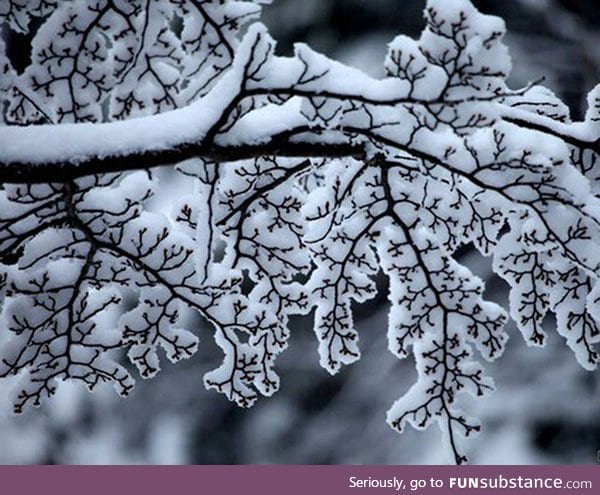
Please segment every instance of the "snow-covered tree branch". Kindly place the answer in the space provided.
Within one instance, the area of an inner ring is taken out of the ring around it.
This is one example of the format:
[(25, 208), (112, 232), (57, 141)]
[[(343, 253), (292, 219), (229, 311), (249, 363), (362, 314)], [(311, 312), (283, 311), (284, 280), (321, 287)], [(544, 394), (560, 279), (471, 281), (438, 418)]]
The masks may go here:
[[(351, 307), (376, 296), (375, 276), (381, 271), (390, 279), (389, 350), (400, 358), (415, 355), (418, 381), (388, 412), (388, 423), (397, 430), (439, 424), (454, 462), (466, 462), (462, 440), (481, 429), (462, 409), (462, 392), (485, 397), (495, 386), (477, 357), (492, 361), (501, 355), (507, 338), (503, 325), (512, 317), (529, 345), (544, 345), (544, 318), (554, 313), (559, 331), (583, 368), (594, 370), (600, 358), (595, 346), (600, 339), (600, 202), (600, 85), (590, 91), (585, 121), (572, 123), (567, 106), (538, 81), (515, 91), (505, 83), (512, 65), (503, 41), (504, 21), (480, 13), (466, 0), (428, 0), (425, 12), (426, 26), (418, 41), (401, 35), (390, 42), (385, 63), (386, 77), (378, 80), (297, 43), (293, 57), (276, 56), (276, 44), (258, 18), (265, 0), (26, 1), (10, 0), (0, 3), (0, 19), (11, 31), (27, 32), (31, 16), (44, 21), (33, 37), (31, 65), (18, 74), (0, 41), (0, 206), (1, 376), (23, 375), (13, 403), (17, 412), (54, 394), (57, 380), (78, 380), (90, 387), (109, 381), (125, 396), (134, 385), (130, 367), (121, 357), (123, 350), (145, 379), (160, 371), (159, 346), (172, 362), (192, 357), (199, 344), (194, 328), (182, 328), (182, 313), (194, 312), (210, 323), (225, 357), (220, 367), (204, 376), (204, 383), (245, 408), (279, 388), (274, 359), (287, 347), (290, 315), (313, 314), (322, 366), (333, 374), (361, 357)], [(485, 298), (483, 282), (452, 255), (468, 243), (493, 260), (494, 270), (511, 285), (509, 314)], [(175, 198), (171, 216), (153, 212), (147, 203), (160, 184), (152, 168), (171, 165), (195, 183), (193, 196)]]

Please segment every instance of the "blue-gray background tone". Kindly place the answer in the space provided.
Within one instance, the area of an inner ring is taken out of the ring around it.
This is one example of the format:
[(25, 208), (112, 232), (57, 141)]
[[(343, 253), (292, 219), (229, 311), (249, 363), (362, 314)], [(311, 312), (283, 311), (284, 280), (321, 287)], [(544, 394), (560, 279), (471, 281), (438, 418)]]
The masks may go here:
[[(191, 321), (201, 336), (200, 352), (191, 361), (173, 366), (165, 362), (158, 378), (148, 382), (140, 380), (130, 399), (120, 400), (109, 387), (91, 395), (79, 386), (62, 386), (55, 400), (18, 418), (9, 414), (9, 404), (0, 404), (0, 463), (384, 463), (395, 464), (447, 462), (439, 430), (433, 427), (425, 433), (409, 429), (399, 436), (385, 424), (385, 412), (416, 380), (413, 361), (399, 361), (386, 350), (386, 279), (380, 278), (381, 295), (375, 300), (356, 308), (356, 321), (360, 332), (363, 359), (333, 378), (319, 366), (316, 344), (309, 319), (295, 321), (289, 348), (280, 358), (277, 365), (282, 379), (281, 390), (273, 398), (260, 400), (254, 408), (245, 411), (227, 402), (223, 396), (204, 390), (201, 376), (221, 359), (208, 328), (198, 321)], [(527, 348), (513, 324), (508, 329), (511, 339), (504, 357), (489, 367), (499, 389), (491, 399), (471, 404), (470, 411), (483, 422), (483, 432), (466, 446), (473, 463), (593, 463), (600, 445), (600, 378), (581, 369), (561, 337), (552, 336), (545, 350)], [(480, 10), (505, 17), (509, 32), (506, 40), (513, 58), (512, 86), (518, 87), (540, 77), (570, 105), (574, 118), (580, 118), (585, 110), (585, 95), (600, 79), (600, 11), (597, 0), (482, 0), (475, 2)], [(305, 41), (317, 50), (376, 75), (381, 75), (386, 45), (397, 33), (418, 36), (423, 26), (423, 0), (277, 0), (265, 10), (264, 20), (279, 43), (279, 54), (289, 54), (295, 41)], [(491, 274), (490, 262), (466, 247), (456, 255), (487, 282), (487, 297), (507, 305), (506, 285)], [(9, 41), (14, 64), (22, 65), (28, 54), (28, 38), (12, 37)], [(168, 170), (161, 172), (169, 183), (156, 201), (157, 208), (169, 203), (169, 195), (177, 191), (177, 181)], [(0, 383), (0, 396), (7, 397), (11, 383)]]

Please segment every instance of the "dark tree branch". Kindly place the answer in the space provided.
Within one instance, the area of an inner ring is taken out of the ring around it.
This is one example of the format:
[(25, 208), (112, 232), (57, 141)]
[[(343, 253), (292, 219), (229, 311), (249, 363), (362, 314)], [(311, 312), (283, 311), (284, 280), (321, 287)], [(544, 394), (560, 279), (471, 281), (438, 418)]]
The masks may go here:
[(232, 162), (266, 156), (309, 158), (335, 158), (348, 157), (363, 158), (365, 154), (362, 146), (350, 144), (322, 144), (298, 141), (292, 142), (276, 139), (265, 145), (249, 145), (225, 147), (209, 144), (190, 144), (160, 151), (143, 152), (129, 155), (102, 157), (91, 157), (80, 162), (34, 163), (18, 162), (8, 163), (0, 163), (0, 182), (18, 184), (37, 184), (55, 182), (64, 182), (90, 175), (139, 170), (175, 164), (193, 158), (201, 158), (214, 162)]
[(525, 118), (520, 118), (509, 116), (504, 116), (503, 120), (520, 127), (537, 131), (554, 136), (562, 140), (566, 143), (584, 150), (588, 149), (599, 155), (600, 153), (600, 137), (594, 140), (585, 140), (566, 133), (560, 132), (552, 127), (539, 122), (526, 120)]

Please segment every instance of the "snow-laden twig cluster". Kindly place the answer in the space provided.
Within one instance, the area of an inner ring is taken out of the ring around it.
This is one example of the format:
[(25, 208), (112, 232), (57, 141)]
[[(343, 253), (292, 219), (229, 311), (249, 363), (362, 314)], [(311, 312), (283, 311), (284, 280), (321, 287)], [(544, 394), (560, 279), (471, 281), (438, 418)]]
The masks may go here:
[[(400, 431), (407, 423), (422, 429), (437, 421), (456, 463), (466, 460), (461, 442), (481, 427), (460, 409), (461, 392), (485, 397), (494, 387), (475, 355), (491, 361), (501, 355), (507, 338), (503, 329), (509, 315), (484, 298), (484, 283), (452, 257), (459, 247), (472, 243), (483, 255), (492, 257), (495, 271), (511, 285), (510, 313), (530, 345), (544, 345), (544, 317), (554, 312), (558, 330), (583, 367), (594, 370), (600, 358), (595, 346), (600, 339), (600, 206), (598, 198), (600, 139), (600, 89), (592, 90), (585, 122), (572, 123), (566, 106), (547, 89), (535, 83), (516, 92), (505, 85), (511, 62), (502, 41), (505, 29), (502, 20), (481, 14), (467, 1), (428, 0), (425, 28), (418, 41), (400, 35), (389, 44), (384, 79), (375, 79), (297, 44), (293, 58), (275, 56), (275, 44), (262, 24), (246, 25), (259, 15), (262, 1), (165, 0), (65, 2), (6, 0), (0, 8), (0, 17), (10, 29), (27, 33), (30, 16), (46, 19), (33, 38), (32, 63), (21, 75), (14, 70), (0, 40), (2, 126), (0, 132), (0, 285), (2, 299), (1, 376), (23, 375), (14, 400), (17, 412), (52, 395), (59, 380), (80, 380), (91, 388), (109, 381), (125, 396), (134, 385), (129, 366), (120, 357), (123, 349), (145, 379), (159, 372), (159, 346), (172, 362), (193, 356), (199, 343), (194, 329), (182, 329), (182, 313), (195, 312), (211, 324), (225, 357), (221, 366), (204, 377), (205, 384), (245, 407), (279, 388), (273, 362), (287, 346), (289, 316), (313, 313), (322, 366), (332, 373), (361, 357), (351, 308), (376, 295), (375, 275), (382, 270), (390, 279), (389, 349), (400, 358), (414, 354), (419, 380), (388, 412), (388, 423)], [(148, 211), (147, 202), (159, 185), (150, 168), (172, 164), (195, 183), (195, 194), (177, 200), (172, 217)]]

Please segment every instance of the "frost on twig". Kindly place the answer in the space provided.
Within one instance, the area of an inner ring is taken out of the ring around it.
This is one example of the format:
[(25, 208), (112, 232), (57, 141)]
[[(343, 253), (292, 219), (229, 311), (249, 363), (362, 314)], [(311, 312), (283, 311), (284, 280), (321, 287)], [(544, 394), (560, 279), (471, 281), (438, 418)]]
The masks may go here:
[[(495, 387), (479, 359), (494, 360), (504, 352), (506, 319), (514, 319), (528, 344), (540, 346), (546, 341), (545, 316), (554, 313), (559, 331), (583, 368), (593, 370), (598, 364), (599, 319), (600, 223), (598, 199), (600, 128), (598, 87), (590, 93), (586, 121), (571, 123), (568, 109), (552, 92), (536, 83), (515, 91), (505, 85), (511, 63), (502, 39), (505, 29), (502, 20), (480, 14), (467, 0), (427, 2), (425, 30), (417, 41), (400, 35), (389, 44), (385, 78), (377, 80), (298, 44), (292, 57), (276, 57), (274, 42), (263, 25), (244, 26), (259, 14), (262, 1), (163, 0), (159, 1), (27, 2), (5, 1), (0, 16), (10, 29), (26, 33), (29, 18), (47, 16), (33, 40), (32, 65), (18, 75), (0, 43), (2, 125), (0, 136), (0, 293), (2, 297), (1, 376), (22, 375), (14, 401), (17, 412), (54, 394), (58, 380), (79, 380), (91, 388), (108, 381), (124, 396), (133, 388), (132, 367), (122, 359), (124, 352), (145, 379), (159, 372), (162, 353), (172, 362), (192, 357), (199, 345), (197, 328), (185, 328), (184, 313), (195, 312), (211, 325), (224, 357), (221, 366), (205, 375), (204, 383), (245, 408), (279, 388), (274, 359), (287, 347), (290, 316), (313, 313), (321, 365), (333, 374), (360, 358), (359, 338), (353, 322), (353, 305), (376, 296), (375, 276), (381, 271), (390, 279), (389, 350), (399, 358), (416, 357), (417, 382), (387, 413), (392, 428), (440, 426), (453, 461), (466, 462), (463, 440), (479, 431), (481, 425), (463, 410), (462, 393), (483, 398)], [(511, 286), (509, 311), (485, 299), (485, 285), (453, 255), (468, 243), (493, 260), (494, 269)], [(148, 200), (160, 186), (150, 168), (170, 164), (195, 183), (193, 195), (177, 198), (172, 216), (149, 211)]]

